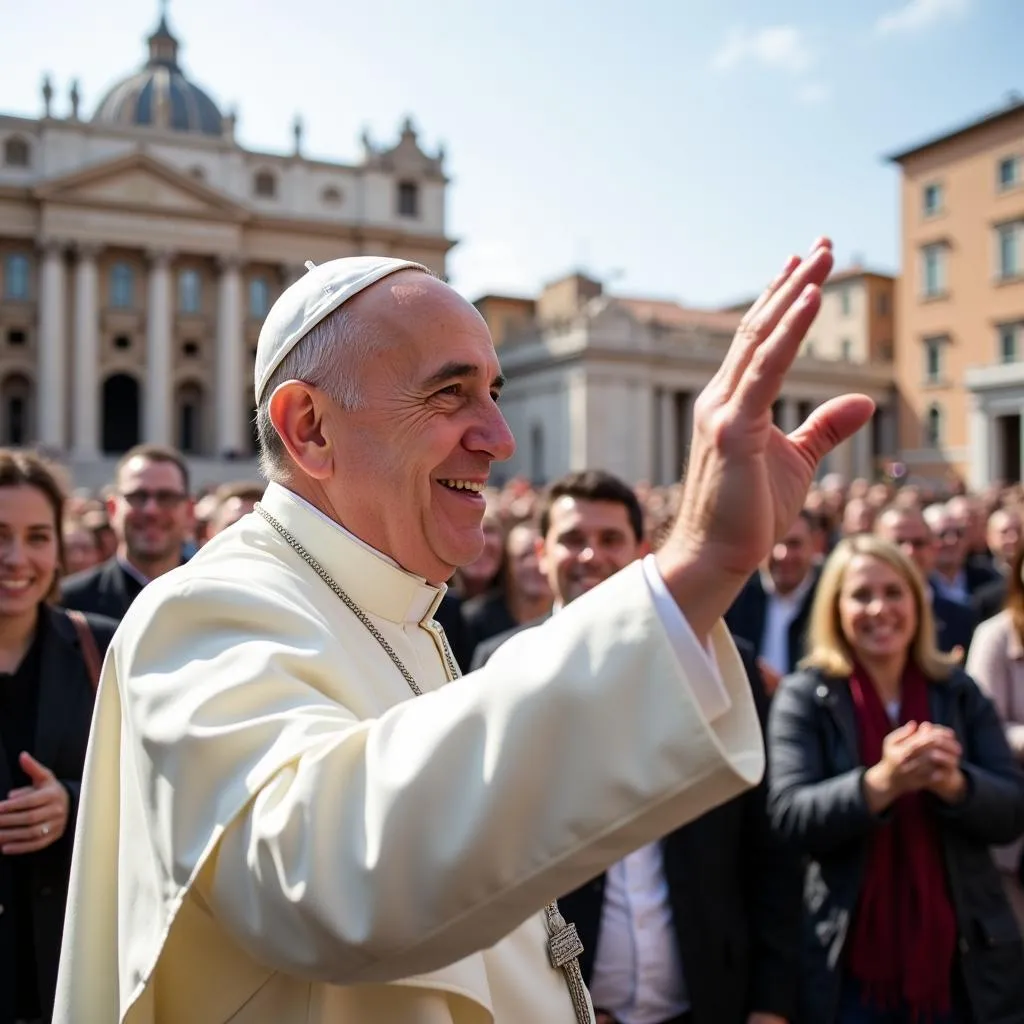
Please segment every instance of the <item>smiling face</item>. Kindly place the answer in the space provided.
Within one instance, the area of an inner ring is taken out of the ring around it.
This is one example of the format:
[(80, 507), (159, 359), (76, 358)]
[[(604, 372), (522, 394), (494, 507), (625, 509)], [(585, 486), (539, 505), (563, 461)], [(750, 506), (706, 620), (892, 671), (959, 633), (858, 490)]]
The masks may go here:
[(121, 469), (117, 481), (117, 494), (109, 500), (108, 509), (112, 526), (123, 542), (127, 556), (137, 565), (146, 566), (176, 557), (187, 537), (192, 523), (192, 506), (181, 471), (174, 463), (140, 455), (130, 459)]
[(321, 482), (328, 502), (341, 523), (367, 543), (396, 560), (403, 568), (436, 584), (448, 579), (457, 567), (473, 562), (484, 547), (481, 523), (485, 507), (483, 492), (492, 462), (510, 458), (515, 444), (497, 403), (503, 381), (487, 326), (474, 308), (445, 284), (421, 272), (403, 271), (376, 284), (351, 301), (361, 321), (372, 325), (379, 342), (360, 368), (359, 407), (345, 410), (335, 402), (325, 402), (319, 431), (330, 450), (330, 474)]
[(0, 487), (0, 617), (14, 617), (30, 613), (47, 598), (58, 570), (58, 530), (54, 508), (43, 491), (30, 485)]
[(580, 499), (564, 495), (552, 503), (547, 533), (539, 543), (539, 564), (558, 603), (564, 606), (610, 577), (642, 554), (641, 542), (636, 538), (626, 506), (618, 502)]
[(842, 633), (858, 660), (865, 664), (900, 663), (905, 659), (917, 632), (918, 618), (914, 594), (910, 584), (896, 568), (882, 559), (869, 555), (858, 554), (853, 557), (845, 573), (838, 599), (838, 614)]

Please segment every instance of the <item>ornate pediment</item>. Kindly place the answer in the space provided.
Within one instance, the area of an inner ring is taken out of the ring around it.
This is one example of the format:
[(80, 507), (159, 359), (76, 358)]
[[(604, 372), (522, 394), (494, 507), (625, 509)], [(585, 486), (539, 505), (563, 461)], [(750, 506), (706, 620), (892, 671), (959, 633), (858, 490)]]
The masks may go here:
[(204, 219), (241, 221), (249, 216), (248, 212), (232, 200), (193, 178), (143, 153), (137, 153), (83, 169), (42, 183), (35, 190), (36, 197), (42, 201), (67, 205), (133, 210), (173, 216), (184, 216)]

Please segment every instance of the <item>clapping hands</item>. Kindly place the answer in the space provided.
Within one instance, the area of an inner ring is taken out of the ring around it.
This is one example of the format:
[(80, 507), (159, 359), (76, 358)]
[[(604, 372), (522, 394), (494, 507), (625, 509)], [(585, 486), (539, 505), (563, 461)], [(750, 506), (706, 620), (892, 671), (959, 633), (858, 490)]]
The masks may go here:
[(902, 796), (923, 790), (928, 790), (947, 802), (954, 803), (961, 799), (966, 788), (966, 780), (960, 768), (962, 749), (952, 730), (947, 727), (928, 722), (908, 722), (889, 733), (884, 740), (882, 758), (865, 773), (864, 786), (869, 805), (874, 813), (881, 812)]

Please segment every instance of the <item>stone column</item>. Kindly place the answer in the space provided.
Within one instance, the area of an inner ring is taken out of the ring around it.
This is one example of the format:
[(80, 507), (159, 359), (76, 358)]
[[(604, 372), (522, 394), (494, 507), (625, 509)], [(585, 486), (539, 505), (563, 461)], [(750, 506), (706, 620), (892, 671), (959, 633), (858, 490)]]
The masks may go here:
[(972, 491), (979, 492), (990, 484), (992, 472), (992, 420), (983, 402), (976, 394), (971, 394), (969, 401), (970, 408), (969, 412), (968, 433), (969, 446), (968, 485)]
[(676, 392), (669, 389), (658, 389), (657, 393), (659, 465), (657, 469), (656, 483), (664, 486), (672, 483), (680, 476), (679, 425), (677, 421)]
[(150, 266), (148, 284), (144, 438), (149, 443), (172, 444), (172, 369), (173, 363), (172, 340), (173, 312), (171, 293), (170, 254), (164, 251), (150, 252)]
[(64, 251), (62, 243), (48, 239), (44, 244), (40, 278), (39, 305), (40, 334), (39, 341), (39, 376), (37, 389), (39, 414), (38, 439), (43, 446), (59, 450), (64, 450), (66, 433), (66, 384), (67, 364)]
[(73, 437), (75, 458), (88, 460), (95, 459), (99, 453), (99, 413), (101, 401), (99, 391), (99, 310), (97, 256), (99, 247), (92, 245), (80, 245), (77, 250), (77, 261), (75, 269), (74, 326), (74, 350)]
[(788, 434), (794, 430), (799, 426), (799, 415), (798, 406), (796, 400), (783, 396), (780, 400), (782, 404), (781, 407), (779, 427), (782, 432)]
[(241, 279), (240, 264), (237, 258), (230, 257), (221, 261), (218, 294), (217, 340), (216, 429), (216, 456), (222, 456), (229, 452), (240, 455), (246, 447), (242, 432), (244, 412), (242, 403), (244, 383), (242, 372), (243, 327), (241, 303)]

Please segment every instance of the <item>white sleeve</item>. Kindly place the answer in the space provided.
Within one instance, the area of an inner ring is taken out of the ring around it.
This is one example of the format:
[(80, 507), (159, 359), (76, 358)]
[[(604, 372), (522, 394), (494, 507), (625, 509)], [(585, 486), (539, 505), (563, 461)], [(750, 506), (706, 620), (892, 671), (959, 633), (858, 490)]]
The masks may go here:
[(678, 660), (687, 666), (687, 677), (697, 702), (709, 722), (715, 721), (729, 711), (732, 703), (722, 679), (711, 647), (704, 648), (700, 645), (689, 624), (669, 592), (653, 555), (649, 554), (643, 560), (644, 578), (651, 591), (655, 608)]

